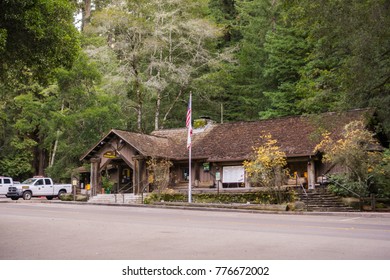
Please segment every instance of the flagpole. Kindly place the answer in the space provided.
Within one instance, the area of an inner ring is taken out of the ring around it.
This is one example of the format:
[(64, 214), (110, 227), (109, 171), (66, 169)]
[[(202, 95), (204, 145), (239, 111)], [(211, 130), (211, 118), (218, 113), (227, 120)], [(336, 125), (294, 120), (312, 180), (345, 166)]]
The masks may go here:
[(192, 92), (190, 92), (187, 114), (186, 118), (187, 136), (187, 146), (189, 153), (189, 171), (188, 198), (188, 202), (191, 203), (192, 201), (192, 185), (191, 187), (192, 179), (192, 168), (191, 164), (192, 158), (192, 131)]
[(192, 180), (191, 160), (192, 154), (192, 144), (189, 148), (189, 177), (188, 194), (188, 202), (191, 203), (192, 203), (192, 188), (191, 184)]

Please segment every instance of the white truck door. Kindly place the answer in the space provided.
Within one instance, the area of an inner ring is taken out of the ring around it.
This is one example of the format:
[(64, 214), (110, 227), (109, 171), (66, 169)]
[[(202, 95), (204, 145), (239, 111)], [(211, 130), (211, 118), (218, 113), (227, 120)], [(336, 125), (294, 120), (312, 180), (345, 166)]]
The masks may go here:
[(38, 179), (34, 184), (33, 190), (33, 195), (36, 196), (42, 196), (47, 195), (47, 192), (45, 184), (44, 179)]
[(51, 179), (47, 178), (45, 178), (44, 181), (45, 181), (46, 193), (48, 195), (54, 195), (54, 186)]

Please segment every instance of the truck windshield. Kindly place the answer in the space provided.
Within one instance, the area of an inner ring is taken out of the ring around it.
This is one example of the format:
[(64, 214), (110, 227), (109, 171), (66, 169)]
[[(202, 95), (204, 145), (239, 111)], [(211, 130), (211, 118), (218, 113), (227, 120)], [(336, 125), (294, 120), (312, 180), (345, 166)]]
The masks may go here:
[(34, 178), (30, 178), (22, 182), (22, 184), (32, 184), (38, 179)]

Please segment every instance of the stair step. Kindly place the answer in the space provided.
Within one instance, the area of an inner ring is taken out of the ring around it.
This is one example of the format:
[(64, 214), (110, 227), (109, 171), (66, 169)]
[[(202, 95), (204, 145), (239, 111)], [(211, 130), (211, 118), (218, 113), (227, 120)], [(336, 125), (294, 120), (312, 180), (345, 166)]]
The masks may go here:
[(316, 190), (307, 190), (307, 196), (303, 193), (298, 194), (299, 199), (306, 204), (307, 211), (330, 212), (347, 212), (358, 211), (353, 208), (345, 205), (340, 198), (333, 194), (328, 192), (325, 188), (318, 191)]
[(99, 194), (89, 199), (88, 203), (93, 203), (112, 204), (142, 204), (142, 195), (126, 194)]

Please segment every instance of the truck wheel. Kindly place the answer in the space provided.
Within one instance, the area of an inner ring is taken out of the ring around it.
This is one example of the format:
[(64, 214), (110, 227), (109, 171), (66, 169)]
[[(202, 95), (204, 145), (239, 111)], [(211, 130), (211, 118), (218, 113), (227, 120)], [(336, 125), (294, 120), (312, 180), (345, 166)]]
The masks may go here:
[(26, 200), (30, 200), (32, 197), (32, 193), (28, 191), (27, 191), (23, 193), (23, 199)]
[(20, 198), (18, 197), (11, 197), (12, 200), (18, 200)]
[(47, 201), (48, 200), (52, 200), (53, 198), (53, 196), (46, 196)]
[(58, 198), (59, 198), (63, 195), (66, 194), (66, 191), (62, 190), (60, 190), (58, 194)]

